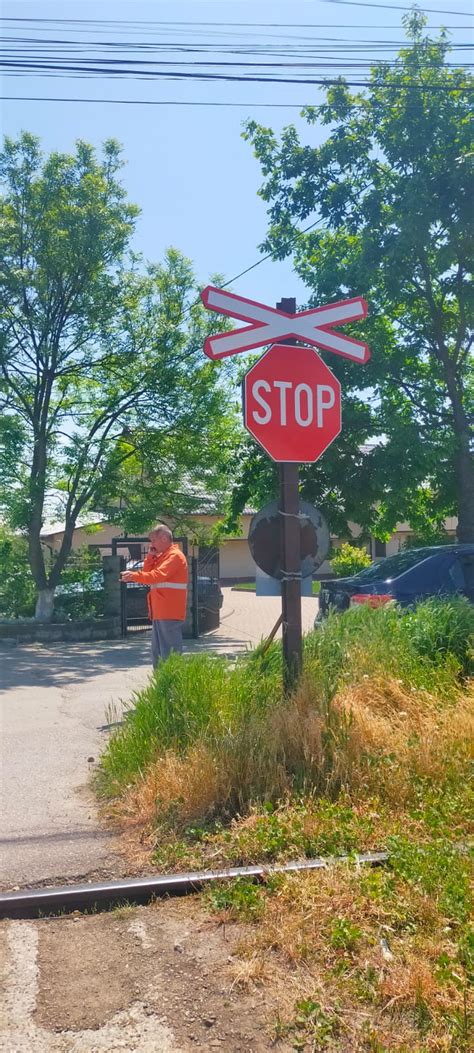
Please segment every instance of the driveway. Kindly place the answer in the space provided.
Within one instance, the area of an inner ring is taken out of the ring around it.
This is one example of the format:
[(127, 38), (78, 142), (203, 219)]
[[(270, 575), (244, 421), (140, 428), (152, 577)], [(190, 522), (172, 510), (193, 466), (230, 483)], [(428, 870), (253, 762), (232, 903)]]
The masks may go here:
[[(146, 682), (150, 674), (148, 632), (131, 635), (127, 640), (72, 644), (0, 646), (1, 801), (0, 822), (0, 883), (3, 888), (71, 879), (99, 874), (105, 878), (122, 872), (123, 863), (115, 852), (114, 837), (102, 828), (88, 780), (109, 733), (107, 726), (120, 716), (121, 704)], [(186, 651), (214, 651), (232, 658), (269, 634), (280, 613), (280, 599), (225, 589), (220, 628), (196, 641), (186, 641)], [(311, 627), (317, 605), (314, 599), (303, 599), (303, 623), (306, 631)]]

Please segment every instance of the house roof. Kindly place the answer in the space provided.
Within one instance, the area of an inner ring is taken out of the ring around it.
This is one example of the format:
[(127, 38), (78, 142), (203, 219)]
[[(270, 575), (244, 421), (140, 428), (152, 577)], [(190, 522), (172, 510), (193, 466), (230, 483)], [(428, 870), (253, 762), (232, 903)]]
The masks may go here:
[[(95, 525), (99, 526), (106, 523), (106, 518), (97, 513), (96, 514), (82, 517), (79, 517), (75, 525), (76, 529)], [(52, 535), (64, 532), (65, 524), (61, 521), (53, 521), (55, 522), (44, 523), (40, 533), (40, 537), (48, 537)]]

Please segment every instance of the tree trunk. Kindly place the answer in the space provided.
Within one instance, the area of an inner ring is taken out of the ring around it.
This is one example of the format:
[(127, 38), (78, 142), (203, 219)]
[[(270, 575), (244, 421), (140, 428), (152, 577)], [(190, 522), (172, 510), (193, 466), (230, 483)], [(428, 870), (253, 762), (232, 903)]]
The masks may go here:
[[(35, 618), (42, 621), (50, 621), (53, 613), (53, 593), (48, 586), (44, 555), (40, 535), (42, 523), (46, 478), (46, 446), (44, 434), (36, 434), (35, 439), (29, 485), (29, 495), (31, 506), (31, 513), (28, 539), (30, 568), (37, 590), (37, 600)], [(35, 425), (39, 430), (39, 421)], [(51, 593), (51, 598), (45, 598)]]
[(470, 448), (470, 424), (463, 404), (463, 392), (453, 366), (449, 363), (446, 368), (446, 377), (449, 396), (452, 405), (456, 446), (454, 461), (454, 465), (456, 476), (458, 500), (458, 516), (457, 537), (459, 542), (466, 543), (474, 543), (474, 462)]
[(453, 427), (455, 440), (454, 467), (456, 478), (458, 520), (457, 533), (458, 541), (464, 543), (474, 543), (474, 462), (471, 452), (471, 422), (465, 407), (465, 400), (468, 396), (463, 387), (462, 370), (458, 361), (449, 353), (443, 330), (442, 313), (443, 309), (435, 300), (428, 261), (425, 255), (420, 261), (425, 281), (426, 298), (431, 314), (436, 351), (436, 355), (443, 371), (453, 415)]
[(457, 538), (460, 543), (474, 543), (474, 465), (468, 444), (460, 444), (456, 457), (456, 473), (458, 485), (458, 515)]
[(38, 590), (35, 614), (36, 620), (44, 622), (50, 622), (53, 616), (54, 604), (54, 589), (50, 588), (44, 588)]

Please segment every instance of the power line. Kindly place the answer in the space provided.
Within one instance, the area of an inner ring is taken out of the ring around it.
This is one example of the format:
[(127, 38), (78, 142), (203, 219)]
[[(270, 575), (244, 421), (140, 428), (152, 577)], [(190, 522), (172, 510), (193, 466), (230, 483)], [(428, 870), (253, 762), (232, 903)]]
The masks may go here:
[[(360, 25), (337, 23), (318, 23), (250, 22), (173, 20), (141, 20), (97, 19), (72, 19), (0, 16), (0, 21), (18, 23), (77, 25), (111, 26), (109, 25), (146, 27), (155, 26), (176, 26), (211, 27), (217, 29), (229, 27), (236, 28), (309, 28), (358, 29)], [(469, 13), (428, 9), (424, 8), (424, 12), (440, 14), (458, 14), (462, 17), (474, 17)], [(379, 4), (359, 4), (353, 6), (371, 6), (383, 9), (388, 8), (401, 11), (412, 9), (403, 7)], [(395, 26), (380, 25), (364, 25), (363, 29), (400, 29), (400, 23)], [(446, 26), (427, 26), (428, 30), (444, 28), (451, 29), (463, 29), (467, 26)], [(326, 0), (326, 2), (342, 2), (342, 0)]]
[[(4, 45), (31, 44), (71, 45), (81, 48), (88, 46), (153, 49), (164, 48), (169, 50), (186, 48), (195, 51), (212, 49), (217, 50), (252, 50), (259, 49), (266, 51), (284, 45), (286, 49), (298, 47), (325, 46), (321, 42), (328, 41), (340, 46), (346, 45), (351, 47), (384, 46), (394, 49), (398, 47), (422, 48), (425, 43), (425, 37), (420, 41), (410, 41), (405, 38), (400, 40), (373, 38), (368, 38), (364, 36), (341, 38), (339, 34), (335, 36), (300, 34), (219, 34), (220, 37), (227, 37), (228, 41), (219, 40), (205, 43), (197, 40), (195, 34), (188, 40), (180, 38), (175, 40), (167, 38), (161, 40), (148, 37), (141, 41), (122, 39), (107, 41), (90, 39), (84, 40), (77, 37), (78, 30), (73, 28), (69, 38), (49, 36), (49, 30), (35, 30), (36, 33), (43, 32), (44, 36), (4, 36), (3, 41)], [(464, 46), (465, 42), (457, 43), (449, 41), (449, 47)], [(214, 35), (206, 30), (207, 41)], [(270, 43), (273, 39), (278, 43)], [(114, 27), (108, 26), (109, 31)], [(452, 27), (465, 29), (466, 27)]]
[[(407, 6), (403, 6), (388, 4), (383, 4), (371, 2), (366, 2), (366, 0), (322, 0), (322, 2), (346, 6), (361, 6), (385, 10), (412, 11), (412, 5)], [(432, 9), (423, 7), (423, 13), (446, 14), (464, 17), (474, 17), (471, 12), (449, 11), (442, 9)]]
[[(154, 41), (149, 39), (145, 41), (80, 39), (49, 36), (39, 37), (11, 36), (3, 38), (3, 52), (21, 52), (21, 46), (27, 46), (29, 55), (33, 45), (43, 50), (60, 48), (80, 52), (97, 49), (117, 50), (128, 54), (130, 50), (141, 53), (146, 52), (194, 53), (262, 55), (277, 53), (282, 54), (306, 54), (308, 50), (324, 50), (374, 51), (378, 53), (381, 48), (390, 51), (406, 50), (415, 51), (425, 49), (425, 41), (409, 43), (405, 40), (395, 40), (361, 37), (357, 39), (318, 35), (314, 37), (306, 36), (286, 37), (278, 37), (275, 43), (269, 41), (268, 36), (262, 41), (248, 42), (226, 41), (169, 40)], [(443, 40), (440, 44), (448, 46), (450, 50), (472, 48), (473, 44), (465, 41)]]
[[(313, 43), (290, 45), (241, 46), (217, 44), (206, 45), (172, 44), (132, 44), (127, 46), (122, 42), (90, 42), (86, 45), (78, 41), (36, 40), (32, 42), (39, 45), (33, 52), (30, 46), (27, 51), (23, 45), (31, 43), (21, 38), (7, 43), (0, 51), (6, 57), (11, 56), (25, 62), (54, 56), (63, 63), (70, 55), (77, 56), (76, 61), (116, 63), (128, 61), (136, 65), (157, 64), (157, 59), (131, 57), (129, 52), (136, 52), (140, 55), (175, 55), (173, 59), (159, 59), (159, 64), (200, 65), (248, 65), (242, 59), (254, 58), (259, 66), (269, 65), (267, 58), (281, 58), (287, 61), (278, 65), (294, 65), (297, 58), (308, 64), (310, 59), (331, 58), (344, 61), (344, 53), (370, 63), (383, 52), (396, 54), (394, 61), (398, 61), (399, 52), (406, 53), (402, 43), (379, 41), (356, 42), (326, 38)], [(472, 51), (474, 43), (449, 43), (449, 50)], [(180, 54), (211, 56), (204, 58), (181, 59)], [(409, 51), (423, 54), (426, 49), (422, 46), (416, 46)], [(94, 52), (99, 48), (105, 57), (94, 57)], [(93, 53), (91, 58), (83, 57), (85, 51)], [(120, 57), (107, 57), (115, 51)], [(58, 55), (58, 44), (62, 49)], [(239, 61), (229, 61), (238, 57)]]
[[(109, 59), (99, 61), (106, 65), (87, 64), (74, 65), (44, 60), (26, 63), (12, 59), (0, 60), (0, 65), (11, 74), (32, 72), (40, 74), (44, 71), (54, 72), (58, 75), (73, 73), (84, 73), (115, 78), (122, 76), (144, 75), (149, 78), (164, 78), (246, 80), (260, 80), (279, 83), (306, 83), (302, 76), (290, 78), (282, 76), (271, 76), (270, 71), (289, 71), (299, 72), (315, 70), (339, 70), (341, 76), (345, 70), (357, 71), (361, 76), (365, 71), (368, 76), (372, 68), (370, 62), (353, 60), (335, 60), (328, 56), (328, 61), (310, 62), (264, 62), (260, 63), (236, 62), (225, 63), (213, 62), (139, 62), (132, 66), (123, 65), (121, 60)], [(458, 63), (445, 64), (444, 68), (449, 70), (466, 69), (474, 64), (464, 60)], [(395, 70), (399, 68), (399, 64), (384, 60), (383, 67)], [(432, 68), (431, 63), (418, 63), (419, 70), (428, 70)], [(245, 75), (226, 71), (245, 70)], [(251, 76), (254, 71), (259, 73), (258, 77)], [(181, 68), (192, 66), (191, 70)], [(172, 69), (156, 67), (171, 67)]]
[[(401, 57), (389, 55), (403, 45), (388, 41), (343, 41), (326, 38), (321, 41), (296, 45), (283, 41), (277, 45), (242, 45), (215, 43), (190, 44), (180, 41), (127, 43), (123, 41), (86, 41), (15, 37), (5, 42), (0, 63), (9, 75), (27, 72), (44, 76), (68, 77), (79, 74), (92, 76), (137, 77), (137, 73), (144, 73), (146, 78), (219, 80), (279, 83), (324, 84), (322, 80), (302, 77), (300, 73), (293, 77), (269, 76), (267, 70), (328, 70), (336, 68), (343, 75), (350, 70), (369, 77), (374, 62), (383, 58), (385, 67), (397, 67)], [(153, 54), (172, 54), (173, 58), (137, 58), (130, 55), (131, 50)], [(181, 59), (176, 52), (211, 54), (212, 58)], [(466, 68), (469, 63), (456, 61), (443, 63), (446, 69)], [(451, 90), (447, 86), (425, 84), (424, 89)], [(249, 71), (245, 76), (228, 73), (236, 69)], [(95, 48), (106, 49), (105, 55), (94, 56)], [(472, 46), (463, 42), (458, 48), (467, 52)], [(421, 44), (422, 56), (418, 65), (432, 65), (423, 61), (423, 44)], [(109, 57), (111, 48), (119, 52), (118, 57)], [(260, 57), (262, 53), (268, 58), (283, 60), (269, 62)], [(354, 86), (364, 86), (365, 82), (353, 81)], [(245, 61), (242, 56), (253, 57), (254, 61)], [(28, 53), (22, 49), (26, 43), (30, 48)], [(265, 75), (249, 76), (254, 71)], [(37, 49), (31, 53), (31, 43)]]
[[(220, 287), (221, 288), (225, 288), (254, 269), (267, 260), (273, 257), (273, 252), (270, 252), (250, 266), (242, 271)], [(288, 244), (288, 248), (291, 248), (296, 240), (318, 225), (319, 221), (316, 221), (311, 224), (302, 230), (297, 232)]]
[[(32, 45), (37, 45), (43, 50), (51, 49), (55, 51), (60, 45), (63, 50), (81, 52), (98, 48), (123, 52), (178, 53), (242, 54), (246, 55), (289, 54), (306, 54), (309, 50), (324, 51), (328, 50), (371, 51), (379, 52), (381, 48), (388, 51), (408, 50), (415, 51), (425, 49), (425, 41), (415, 42), (408, 45), (406, 41), (359, 37), (358, 39), (319, 35), (311, 38), (306, 33), (305, 37), (279, 37), (277, 43), (271, 43), (267, 37), (263, 42), (203, 42), (182, 40), (164, 41), (96, 40), (90, 38), (86, 41), (68, 38), (15, 36), (3, 39), (3, 51), (15, 53), (21, 50), (21, 46), (28, 47), (28, 55)], [(473, 43), (449, 40), (445, 42), (450, 50), (469, 49), (473, 47)]]
[[(38, 62), (22, 66), (20, 62), (8, 61), (3, 63), (7, 73), (11, 76), (28, 73), (35, 73), (40, 76), (54, 76), (60, 79), (65, 79), (78, 74), (99, 77), (104, 76), (119, 79), (123, 78), (132, 79), (195, 81), (239, 83), (281, 84), (292, 84), (325, 86), (341, 83), (341, 78), (292, 77), (261, 75), (245, 75), (204, 71), (200, 73), (196, 70), (189, 72), (176, 69), (168, 71), (149, 69), (141, 71), (142, 75), (138, 77), (136, 69), (123, 67), (118, 69), (110, 66), (104, 67), (84, 65), (60, 65), (56, 63)], [(409, 89), (448, 92), (456, 91), (469, 92), (474, 89), (459, 84), (450, 86), (444, 84), (409, 82), (402, 84), (384, 84), (384, 88), (392, 90), (402, 90)], [(370, 87), (373, 83), (369, 80), (353, 80), (349, 81), (344, 78), (344, 83), (351, 87)]]
[[(297, 109), (301, 111), (308, 106), (308, 102), (295, 103), (248, 102), (168, 100), (93, 98), (30, 96), (5, 96), (0, 96), (0, 101), (56, 102), (63, 103), (128, 105), (126, 106), (193, 107), (234, 108), (260, 108)], [(474, 87), (461, 86), (449, 88), (440, 85), (404, 84), (402, 85), (374, 85), (379, 88), (403, 91), (409, 88), (414, 90), (427, 91), (442, 90), (452, 93), (470, 94), (474, 92)], [(308, 82), (322, 87), (341, 83), (341, 79), (312, 80)], [(342, 83), (349, 87), (372, 87), (371, 83), (366, 81), (348, 81), (344, 79)], [(308, 83), (299, 81), (295, 83)]]
[[(273, 257), (273, 252), (269, 252), (254, 263), (218, 287), (224, 289), (259, 266), (264, 262)], [(290, 249), (298, 239), (319, 224), (320, 220), (316, 220), (301, 231), (297, 231), (288, 243), (288, 249)], [(201, 300), (199, 296), (189, 305), (182, 314), (178, 324), (180, 324), (189, 313), (193, 307), (201, 304)]]
[[(370, 77), (374, 64), (379, 66), (381, 57), (384, 69), (398, 69), (400, 56), (391, 57), (390, 53), (404, 46), (391, 41), (343, 41), (326, 38), (318, 42), (293, 45), (283, 40), (277, 44), (240, 44), (169, 41), (163, 42), (87, 41), (16, 37), (6, 39), (0, 62), (7, 76), (32, 75), (57, 79), (77, 79), (106, 78), (144, 80), (216, 81), (313, 85), (324, 87), (344, 81), (349, 87), (370, 87), (373, 83)], [(384, 84), (386, 88), (399, 91), (409, 88), (426, 92), (464, 92), (472, 90), (453, 77), (451, 84), (412, 81), (407, 84)], [(102, 99), (96, 102), (130, 105), (185, 105), (186, 101)], [(58, 23), (72, 25), (85, 24), (110, 26), (112, 22), (103, 20), (33, 19), (33, 23), (47, 24)], [(7, 101), (96, 101), (91, 99), (4, 96)], [(131, 50), (162, 54), (173, 54), (173, 58), (135, 58), (130, 55)], [(472, 64), (465, 62), (444, 62), (444, 68), (452, 71), (465, 69)], [(213, 57), (183, 59), (175, 54), (183, 51), (187, 53), (210, 53)], [(25, 44), (36, 46), (34, 53), (22, 51)], [(335, 70), (340, 74), (337, 78), (325, 76), (326, 71)], [(320, 77), (303, 75), (303, 71), (319, 71)], [(260, 57), (262, 50), (266, 57), (283, 61), (265, 61)], [(110, 57), (110, 48), (119, 51), (119, 57)], [(93, 52), (98, 48), (108, 50), (96, 57)], [(419, 67), (432, 68), (420, 58)], [(463, 43), (458, 48), (469, 51), (470, 45)], [(346, 76), (357, 75), (362, 79), (346, 80)], [(255, 61), (244, 61), (243, 56), (252, 56)], [(291, 69), (293, 76), (284, 76), (283, 72)], [(165, 25), (189, 24), (169, 22)], [(411, 51), (419, 45), (411, 43)], [(196, 26), (208, 23), (188, 23)], [(218, 58), (216, 51), (225, 57)], [(30, 20), (18, 19), (22, 23)]]
[(38, 97), (0, 96), (0, 101), (58, 102), (71, 103), (93, 103), (127, 105), (161, 106), (218, 107), (245, 108), (263, 107), (272, 108), (292, 108), (302, 110), (308, 103), (287, 103), (222, 102), (202, 101), (158, 100), (103, 99), (93, 98)]

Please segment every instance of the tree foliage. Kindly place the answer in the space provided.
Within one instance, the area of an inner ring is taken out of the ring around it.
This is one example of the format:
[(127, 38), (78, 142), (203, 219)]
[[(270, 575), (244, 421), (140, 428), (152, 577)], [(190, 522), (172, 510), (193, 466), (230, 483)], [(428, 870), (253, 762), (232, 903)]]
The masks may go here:
[[(260, 194), (269, 205), (270, 224), (265, 247), (278, 259), (293, 251), (295, 270), (310, 289), (309, 306), (363, 294), (369, 303), (369, 315), (362, 328), (373, 354), (366, 368), (324, 355), (343, 383), (344, 432), (319, 464), (304, 471), (304, 492), (341, 517), (354, 518), (374, 534), (384, 538), (399, 519), (408, 519), (419, 533), (436, 533), (447, 515), (459, 515), (459, 540), (474, 540), (474, 474), (469, 442), (473, 411), (472, 336), (472, 178), (474, 154), (470, 121), (473, 80), (465, 70), (446, 67), (448, 44), (444, 33), (435, 41), (424, 35), (424, 17), (414, 12), (405, 19), (409, 41), (393, 65), (381, 62), (373, 69), (368, 91), (352, 95), (343, 79), (327, 90), (325, 103), (302, 111), (309, 125), (328, 126), (329, 134), (321, 146), (303, 145), (294, 127), (286, 127), (279, 142), (271, 130), (249, 121), (245, 135), (252, 142), (265, 179)], [(293, 241), (296, 227), (316, 214), (322, 220), (319, 228)], [(244, 461), (244, 475), (255, 458)]]
[[(0, 266), (0, 396), (2, 412), (1, 436), (5, 451), (0, 487), (2, 515), (27, 534), (31, 569), (39, 594), (38, 616), (51, 617), (53, 596), (67, 559), (77, 518), (88, 510), (116, 504), (120, 495), (127, 510), (138, 509), (143, 493), (148, 495), (147, 515), (152, 519), (163, 513), (163, 498), (194, 487), (198, 475), (200, 485), (212, 487), (218, 478), (226, 448), (226, 429), (217, 423), (225, 414), (225, 395), (220, 373), (200, 353), (206, 324), (202, 308), (191, 305), (198, 295), (191, 265), (177, 250), (169, 250), (163, 265), (146, 267), (129, 250), (138, 209), (128, 202), (118, 176), (122, 160), (116, 142), (106, 142), (100, 160), (91, 146), (78, 141), (74, 155), (52, 154), (43, 160), (37, 138), (24, 133), (18, 141), (6, 140), (0, 164), (4, 193), (0, 201), (2, 262)], [(46, 565), (39, 534), (45, 517), (54, 514), (64, 521), (63, 543), (51, 566)]]

